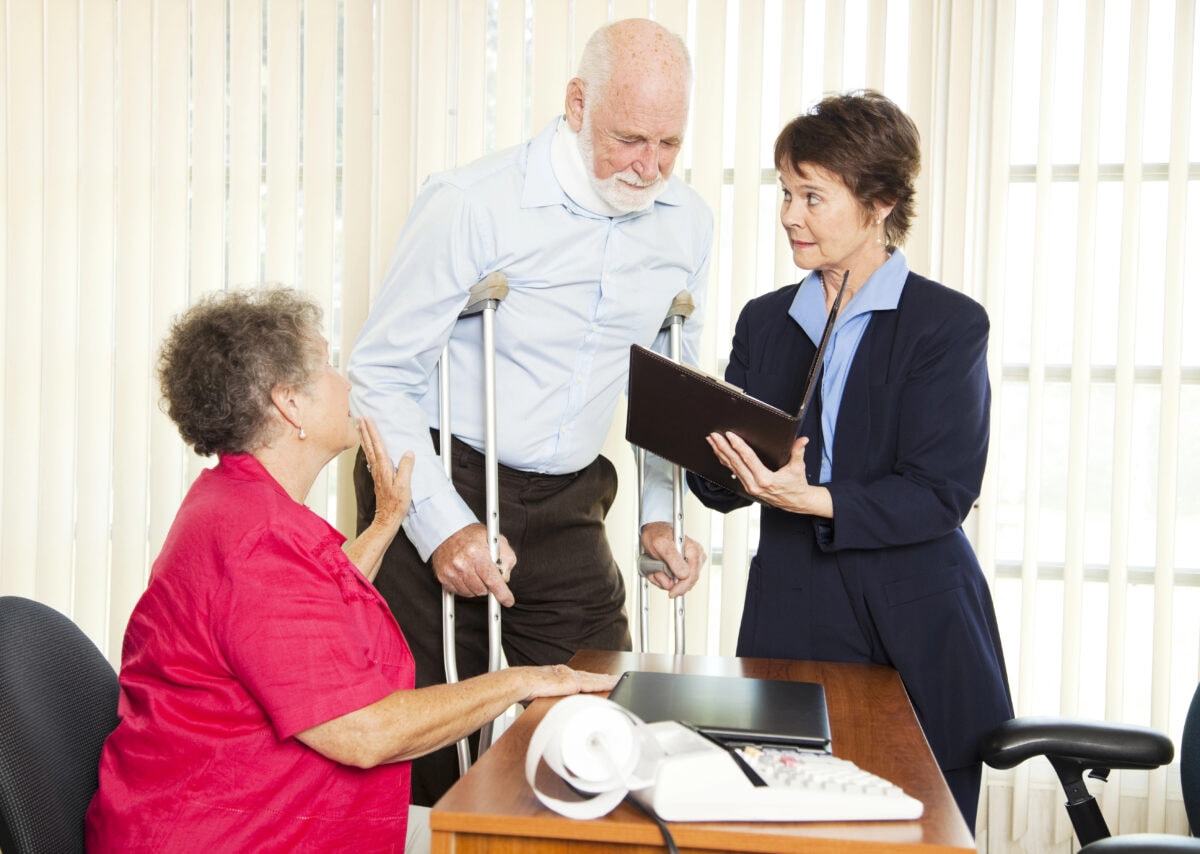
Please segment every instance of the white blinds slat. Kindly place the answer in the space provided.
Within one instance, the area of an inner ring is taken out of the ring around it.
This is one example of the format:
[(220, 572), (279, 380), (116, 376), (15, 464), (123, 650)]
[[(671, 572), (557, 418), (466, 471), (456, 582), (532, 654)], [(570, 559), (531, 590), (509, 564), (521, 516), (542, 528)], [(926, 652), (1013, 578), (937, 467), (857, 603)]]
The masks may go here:
[(414, 196), (417, 185), (411, 143), (414, 125), (416, 71), (414, 54), (394, 47), (411, 44), (415, 30), (415, 11), (411, 0), (384, 0), (378, 8), (378, 30), (374, 51), (378, 85), (374, 105), (377, 121), (374, 151), (375, 175), (372, 276), (370, 288), (378, 288), (393, 246)]
[[(1129, 619), (1128, 572), (1130, 533), (1130, 484), (1132, 480), (1134, 431), (1133, 423), (1137, 288), (1139, 260), (1139, 217), (1142, 187), (1141, 141), (1147, 41), (1147, 10), (1134, 3), (1130, 13), (1124, 165), (1123, 171), (1118, 299), (1110, 538), (1110, 552), (1107, 674), (1105, 716), (1125, 720), (1127, 675), (1125, 667), (1126, 633)], [(1121, 775), (1102, 791), (1101, 804), (1109, 816), (1118, 816), (1114, 832), (1121, 832), (1118, 806), (1125, 777)]]
[(881, 91), (885, 91), (885, 60), (889, 45), (887, 34), (887, 23), (888, 19), (887, 0), (868, 0), (866, 49), (867, 65), (865, 72), (866, 87)]
[(978, 112), (988, 104), (979, 97), (978, 63), (973, 60), (978, 53), (983, 29), (977, 25), (978, 16), (970, 6), (956, 4), (948, 9), (940, 28), (947, 34), (942, 52), (948, 74), (938, 74), (931, 120), (936, 128), (925, 142), (927, 170), (931, 171), (929, 192), (937, 195), (928, 199), (916, 219), (923, 223), (922, 240), (915, 243), (921, 252), (913, 252), (913, 263), (924, 264), (934, 279), (975, 296), (971, 289), (979, 285), (969, 277), (969, 261), (975, 254), (971, 240), (974, 233), (974, 198), (979, 185), (977, 147), (974, 143)]
[[(186, 2), (159, 4), (153, 20), (155, 45), (152, 70), (154, 94), (152, 124), (151, 229), (152, 236), (149, 313), (142, 320), (146, 326), (136, 331), (149, 361), (138, 367), (146, 385), (143, 411), (148, 412), (149, 456), (147, 507), (148, 528), (147, 557), (152, 561), (163, 543), (182, 494), (188, 452), (184, 450), (176, 429), (155, 405), (160, 395), (153, 368), (155, 355), (170, 320), (187, 306), (189, 247), (223, 253), (220, 235), (214, 240), (189, 229), (189, 16)], [(212, 33), (217, 49), (223, 50), (223, 38)], [(216, 133), (222, 137), (223, 119), (217, 118)], [(220, 202), (214, 211), (219, 230)], [(196, 140), (215, 131), (206, 127)], [(209, 178), (220, 186), (219, 172)], [(224, 25), (207, 27), (219, 31)]]
[(144, 587), (147, 573), (148, 425), (152, 396), (147, 366), (151, 363), (150, 308), (152, 302), (151, 263), (154, 236), (153, 207), (154, 56), (153, 5), (149, 0), (123, 3), (118, 18), (118, 56), (117, 233), (114, 362), (114, 400), (112, 576), (109, 636), (109, 654), (119, 654), (127, 618)]
[(7, 73), (8, 157), (23, 168), (8, 170), (8, 203), (12, 208), (7, 220), (7, 269), (6, 274), (3, 385), (5, 419), (2, 457), (4, 477), (3, 501), (0, 510), (4, 534), (0, 544), (0, 576), (14, 593), (31, 597), (35, 593), (38, 556), (35, 539), (22, 533), (37, 530), (36, 502), (29, 499), (37, 494), (39, 425), (32, 414), (40, 412), (41, 331), (42, 325), (40, 288), (18, 286), (41, 282), (43, 272), (44, 74), (42, 16), (39, 4), (12, 2), (8, 11)]
[(297, 286), (300, 272), (297, 268), (297, 221), (299, 213), (298, 172), (299, 95), (298, 62), (300, 17), (299, 0), (270, 0), (267, 24), (267, 80), (268, 90), (266, 142), (266, 174), (267, 192), (265, 212), (265, 280), (272, 285)]
[(717, 347), (725, 347), (729, 339), (728, 334), (717, 335), (714, 330), (720, 277), (720, 242), (724, 177), (723, 151), (725, 34), (726, 6), (725, 2), (711, 2), (705, 5), (704, 14), (696, 16), (695, 29), (693, 97), (684, 154), (690, 153), (691, 173), (690, 184), (711, 207), (714, 218), (714, 240), (709, 262), (708, 285), (705, 310), (706, 320), (701, 354), (702, 364), (710, 370), (717, 364)]
[[(190, 98), (192, 110), (190, 131), (181, 142), (185, 152), (190, 151), (190, 204), (188, 214), (190, 225), (186, 254), (189, 261), (188, 294), (191, 298), (223, 287), (225, 280), (225, 206), (226, 184), (225, 162), (226, 58), (225, 47), (227, 31), (225, 3), (192, 3)], [(232, 86), (236, 89), (245, 84), (238, 79)], [(187, 60), (190, 53), (184, 50), (181, 58)], [(172, 94), (186, 96), (186, 90)]]
[(114, 403), (113, 398), (114, 307), (116, 296), (114, 227), (116, 190), (114, 170), (115, 108), (115, 6), (111, 4), (86, 4), (81, 11), (80, 138), (88, 142), (80, 150), (79, 222), (89, 224), (79, 229), (78, 362), (77, 431), (75, 437), (77, 465), (76, 494), (72, 503), (75, 514), (75, 593), (73, 617), (115, 664), (121, 647), (108, 644), (109, 561)]
[(650, 18), (651, 6), (650, 0), (611, 0), (612, 20), (619, 20), (629, 18)]
[[(1025, 432), (1026, 437), (1024, 469), (1022, 565), (1021, 569), (1022, 603), (1021, 662), (1017, 682), (1019, 693), (1032, 697), (1037, 658), (1034, 647), (1037, 614), (1041, 505), (1040, 473), (1043, 450), (1042, 431), (1045, 396), (1045, 368), (1043, 350), (1046, 329), (1047, 245), (1047, 204), (1050, 186), (1049, 148), (1053, 99), (1056, 3), (1052, 0), (1044, 8), (1040, 58), (1040, 89), (1038, 93), (1039, 131), (1036, 171), (1037, 202), (1033, 232), (1032, 292), (1029, 315), (1028, 373)], [(1013, 354), (1012, 359), (1019, 361), (1022, 354)]]
[[(824, 45), (844, 46), (846, 37), (845, 20), (845, 0), (826, 0), (824, 12), (825, 16)], [(829, 50), (823, 54), (822, 93), (842, 90), (844, 73), (843, 64), (844, 50)]]
[(73, 518), (62, 510), (73, 502), (76, 365), (75, 355), (78, 264), (78, 171), (61, 165), (78, 163), (79, 31), (78, 7), (72, 2), (49, 0), (44, 7), (45, 44), (44, 48), (45, 68), (53, 70), (44, 77), (44, 115), (45, 119), (43, 188), (45, 225), (41, 299), (41, 399), (39, 440), (46, 451), (38, 455), (38, 489), (29, 498), (37, 506), (37, 597), (69, 613), (73, 580)]
[[(577, 70), (584, 47), (591, 35), (608, 21), (608, 0), (575, 0), (573, 7), (573, 29), (571, 35), (569, 58), (570, 73), (572, 77)], [(564, 88), (567, 80), (561, 82), (560, 88)]]
[[(9, 110), (0, 110), (0, 355), (5, 365), (9, 364), (8, 356), (9, 338), (7, 320), (10, 315), (7, 304), (10, 275), (8, 252), (9, 193), (8, 174), (10, 155), (7, 139), (7, 127), (10, 121)], [(5, 462), (7, 447), (6, 437), (10, 408), (7, 403), (7, 371), (0, 368), (0, 471), (5, 471)], [(5, 573), (5, 553), (3, 543), (11, 539), (6, 525), (7, 487), (6, 481), (0, 481), (0, 585), (8, 585), (8, 577)], [(6, 59), (10, 51), (7, 1), (0, 0), (0, 42)], [(4, 93), (5, 103), (9, 103), (8, 92), (9, 82), (7, 61), (0, 61), (0, 93)]]
[(939, 35), (943, 16), (950, 14), (948, 6), (929, 0), (913, 0), (909, 32), (908, 103), (902, 105), (919, 130), (922, 140), (922, 169), (915, 182), (918, 205), (923, 199), (925, 207), (918, 209), (922, 213), (915, 217), (904, 250), (912, 270), (926, 271), (936, 279), (940, 274), (930, 250), (939, 226), (940, 206), (935, 194), (934, 177), (938, 173), (938, 159), (942, 156), (940, 140), (934, 135), (940, 121), (937, 117), (937, 63), (940, 58), (939, 49), (942, 45)]
[(495, 88), (495, 149), (503, 149), (523, 142), (527, 132), (525, 125), (525, 66), (526, 50), (524, 0), (497, 0), (497, 34)]
[(449, 21), (450, 11), (447, 4), (440, 2), (422, 2), (419, 7), (417, 40), (415, 44), (420, 69), (419, 84), (416, 88), (416, 122), (409, 143), (414, 146), (416, 155), (416, 179), (421, 182), (430, 174), (445, 169), (447, 165), (447, 127), (453, 117), (447, 109), (448, 78), (451, 73), (452, 54), (447, 51), (450, 35)]
[(461, 0), (458, 28), (459, 34), (455, 67), (457, 78), (455, 135), (455, 159), (451, 165), (465, 165), (484, 154), (487, 81), (487, 0)]
[(263, 176), (262, 134), (263, 64), (262, 28), (263, 13), (261, 0), (239, 0), (229, 5), (229, 89), (228, 93), (229, 177), (227, 242), (229, 286), (236, 288), (249, 287), (259, 282), (262, 276), (260, 230), (262, 223), (261, 199)]
[[(1086, 493), (1090, 422), (1092, 326), (1092, 279), (1095, 273), (1096, 209), (1099, 155), (1100, 85), (1099, 75), (1089, 75), (1085, 77), (1081, 109), (1081, 146), (1075, 265), (1076, 272), (1070, 400), (1070, 435), (1067, 465), (1067, 510), (1065, 538), (1064, 597), (1062, 645), (1062, 673), (1059, 708), (1066, 715), (1078, 714), (1083, 617), (1082, 606), (1086, 527)], [(1084, 62), (1096, 62), (1102, 49), (1103, 19), (1102, 0), (1089, 4), (1084, 31)]]
[(739, 6), (737, 85), (735, 110), (733, 211), (732, 248), (732, 269), (740, 272), (732, 277), (730, 292), (735, 316), (739, 307), (756, 295), (759, 218), (761, 191), (762, 78), (763, 72), (761, 46), (764, 34), (764, 13), (762, 0), (743, 0)]
[[(803, 87), (803, 65), (797, 62), (791, 72), (780, 76), (778, 128), (779, 132), (791, 121), (803, 112), (805, 108), (801, 102)], [(789, 57), (804, 41), (804, 17), (805, 5), (802, 1), (783, 4), (779, 35), (782, 47), (781, 57)], [(780, 284), (797, 281), (799, 271), (795, 265), (791, 243), (777, 218), (771, 224), (774, 234), (774, 246), (775, 264), (773, 283)], [(775, 194), (777, 202), (781, 202), (781, 195), (777, 190)], [(773, 162), (766, 165), (773, 168)], [(774, 210), (779, 213), (778, 205)]]
[(566, 83), (574, 74), (569, 62), (570, 26), (568, 5), (555, 0), (534, 0), (531, 70), (532, 94), (532, 132), (538, 132), (564, 110), (564, 94)]
[[(1167, 246), (1162, 345), (1162, 394), (1159, 425), (1154, 600), (1153, 666), (1151, 676), (1150, 725), (1172, 733), (1170, 717), (1176, 557), (1181, 412), (1180, 403), (1185, 265), (1183, 241), (1172, 241)], [(1182, 82), (1191, 80), (1193, 65), (1192, 44), (1195, 21), (1195, 3), (1176, 3), (1173, 81), (1168, 176), (1167, 234), (1184, 234), (1187, 217), (1188, 179), (1188, 136), (1190, 125), (1190, 86)], [(1158, 769), (1150, 775), (1147, 829), (1154, 832), (1167, 831), (1166, 798), (1168, 782), (1167, 769)]]

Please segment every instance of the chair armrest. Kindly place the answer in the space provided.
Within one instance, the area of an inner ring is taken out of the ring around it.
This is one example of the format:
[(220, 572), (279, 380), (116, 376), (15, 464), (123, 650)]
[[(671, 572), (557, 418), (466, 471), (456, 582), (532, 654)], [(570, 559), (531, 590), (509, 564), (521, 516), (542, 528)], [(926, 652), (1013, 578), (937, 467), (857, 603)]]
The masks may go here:
[(1080, 849), (1082, 854), (1180, 854), (1184, 852), (1195, 854), (1200, 851), (1200, 839), (1191, 837), (1177, 836), (1162, 834), (1130, 834), (1098, 840)]
[(1171, 762), (1174, 756), (1174, 748), (1170, 738), (1151, 728), (1132, 725), (1053, 717), (1019, 717), (1001, 724), (984, 738), (980, 747), (983, 760), (990, 766), (1001, 769), (1011, 768), (1032, 757), (1042, 755), (1064, 759), (1085, 768), (1124, 769), (1151, 769)]

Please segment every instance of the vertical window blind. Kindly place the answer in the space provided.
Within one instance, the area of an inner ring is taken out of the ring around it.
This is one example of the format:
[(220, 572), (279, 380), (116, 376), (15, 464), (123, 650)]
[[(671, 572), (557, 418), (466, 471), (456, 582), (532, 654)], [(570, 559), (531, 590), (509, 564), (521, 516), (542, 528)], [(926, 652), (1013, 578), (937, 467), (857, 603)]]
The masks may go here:
[[(172, 317), (208, 290), (276, 284), (302, 288), (322, 304), (334, 358), (344, 360), (365, 317), (407, 210), (426, 175), (530, 138), (562, 111), (564, 87), (592, 30), (609, 19), (649, 15), (685, 37), (694, 54), (694, 98), (678, 173), (708, 200), (717, 220), (702, 367), (720, 373), (739, 309), (749, 298), (799, 279), (779, 223), (772, 143), (782, 125), (828, 91), (872, 87), (887, 93), (916, 119), (925, 155), (908, 254), (912, 268), (978, 298), (992, 317), (993, 436), (985, 488), (967, 526), (994, 589), (1018, 712), (1106, 718), (1152, 725), (1178, 737), (1200, 662), (1200, 452), (1185, 437), (1200, 420), (1200, 340), (1183, 332), (1200, 324), (1196, 223), (1200, 202), (1200, 74), (1194, 0), (1148, 4), (1124, 0), (562, 0), (0, 0), (0, 275), (4, 283), (0, 312), (0, 593), (33, 596), (71, 615), (116, 663), (126, 621), (185, 489), (209, 461), (193, 457), (157, 405), (155, 351)], [(689, 499), (685, 525), (711, 555), (702, 583), (688, 596), (687, 651), (732, 655), (758, 520), (753, 509), (715, 516)], [(978, 838), (980, 850), (1072, 851), (1069, 827), (1049, 768), (1030, 763), (1009, 773), (988, 772)], [(1113, 828), (1184, 831), (1177, 769), (1112, 775), (1101, 802)], [(605, 452), (619, 467), (622, 485), (609, 530), (627, 573), (636, 565), (632, 460), (619, 411)], [(347, 454), (315, 485), (309, 503), (351, 535), (354, 507)], [(652, 595), (650, 649), (664, 649), (672, 620), (665, 598)]]

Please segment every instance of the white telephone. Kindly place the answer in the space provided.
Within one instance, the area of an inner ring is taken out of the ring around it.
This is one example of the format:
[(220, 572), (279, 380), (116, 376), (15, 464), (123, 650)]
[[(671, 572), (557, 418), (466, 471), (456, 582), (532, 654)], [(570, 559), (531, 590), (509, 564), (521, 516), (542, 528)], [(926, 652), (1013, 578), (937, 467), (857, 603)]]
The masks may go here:
[[(686, 725), (672, 720), (647, 724), (613, 702), (580, 694), (558, 701), (534, 731), (526, 761), (526, 777), (538, 798), (550, 808), (570, 817), (591, 818), (607, 814), (629, 793), (665, 821), (824, 821), (913, 819), (921, 816), (924, 806), (887, 781), (829, 754), (753, 745), (726, 748)], [(536, 769), (542, 760), (586, 799), (571, 802), (545, 794), (535, 784)]]

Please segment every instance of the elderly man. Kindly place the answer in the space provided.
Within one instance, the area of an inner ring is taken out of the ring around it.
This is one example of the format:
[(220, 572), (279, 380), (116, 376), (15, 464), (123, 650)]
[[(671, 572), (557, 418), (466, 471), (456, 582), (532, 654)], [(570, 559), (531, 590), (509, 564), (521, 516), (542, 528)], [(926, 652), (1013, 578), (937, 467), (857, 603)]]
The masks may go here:
[[(416, 452), (411, 509), (375, 580), (414, 649), (418, 686), (444, 682), (440, 621), (442, 588), (464, 597), (495, 595), (503, 607), (503, 646), (509, 664), (562, 663), (580, 648), (629, 649), (624, 585), (605, 535), (604, 519), (617, 491), (615, 469), (600, 453), (627, 377), (630, 344), (665, 346), (658, 329), (674, 297), (686, 288), (698, 307), (685, 328), (684, 357), (694, 363), (712, 238), (712, 213), (697, 194), (672, 175), (687, 121), (692, 69), (683, 40), (650, 20), (632, 19), (609, 24), (590, 37), (576, 76), (566, 86), (565, 112), (532, 141), (429, 179), (416, 200), (395, 248), (385, 280), (348, 363), (355, 408), (376, 421), (391, 453)], [(455, 321), (473, 284), (496, 270), (507, 275), (510, 291), (496, 315), (501, 552), (499, 566), (490, 559), (484, 524), (482, 354), (480, 319)], [(645, 481), (642, 543), (671, 570), (650, 579), (674, 598), (695, 585), (705, 553), (689, 539), (681, 556), (672, 542), (669, 473), (661, 460), (650, 460)], [(486, 601), (463, 599), (456, 610), (459, 673), (465, 677), (487, 669)], [(453, 748), (415, 763), (413, 778), (414, 803), (431, 805), (458, 776)], [(447, 342), (452, 366), (452, 425), (438, 424), (437, 384), (430, 381)], [(374, 512), (370, 475), (360, 455), (355, 473), (359, 526), (368, 525)], [(455, 482), (449, 483), (434, 452), (449, 441)]]

